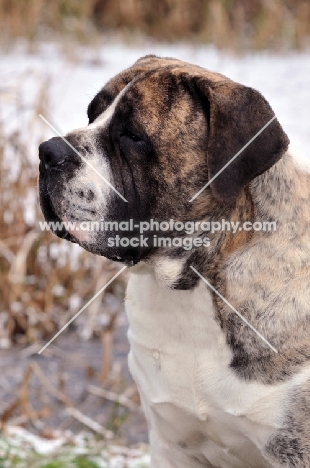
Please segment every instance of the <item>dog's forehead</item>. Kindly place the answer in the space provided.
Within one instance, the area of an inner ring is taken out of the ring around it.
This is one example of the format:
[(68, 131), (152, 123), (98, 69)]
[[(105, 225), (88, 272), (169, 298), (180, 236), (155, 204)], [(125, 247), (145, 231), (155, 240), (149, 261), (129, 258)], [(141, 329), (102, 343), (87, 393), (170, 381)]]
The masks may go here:
[[(148, 95), (151, 101), (154, 89), (159, 87), (163, 89), (170, 79), (179, 77), (181, 75), (190, 78), (198, 77), (207, 80), (210, 84), (214, 84), (225, 81), (231, 81), (225, 76), (215, 72), (210, 71), (199, 66), (190, 64), (173, 58), (162, 58), (154, 56), (147, 56), (141, 58), (130, 67), (110, 79), (89, 105), (88, 113), (99, 114), (104, 109), (111, 104), (127, 85), (128, 92), (132, 87), (128, 87), (130, 83), (139, 87), (140, 94), (140, 98), (144, 96), (146, 100)], [(128, 93), (124, 93), (123, 97), (128, 97)], [(178, 91), (176, 86), (175, 92)]]
[(229, 80), (227, 77), (219, 73), (213, 72), (196, 65), (191, 64), (174, 58), (162, 58), (154, 56), (147, 56), (140, 59), (129, 68), (118, 74), (107, 83), (105, 89), (113, 90), (118, 94), (127, 84), (141, 75), (151, 76), (156, 73), (162, 76), (173, 76), (186, 75), (189, 77), (199, 77), (204, 78), (212, 83)]

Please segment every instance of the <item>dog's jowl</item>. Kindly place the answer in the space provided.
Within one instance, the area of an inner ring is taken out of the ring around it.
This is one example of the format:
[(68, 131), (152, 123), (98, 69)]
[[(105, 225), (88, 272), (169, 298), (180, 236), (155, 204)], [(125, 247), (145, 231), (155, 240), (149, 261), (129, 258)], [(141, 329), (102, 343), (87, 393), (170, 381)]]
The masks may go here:
[(88, 106), (89, 126), (72, 131), (62, 139), (57, 137), (41, 144), (39, 189), (42, 211), (47, 221), (64, 223), (54, 233), (76, 243), (90, 251), (130, 266), (126, 305), (130, 326), (128, 334), (131, 347), (128, 364), (138, 387), (148, 424), (153, 468), (281, 468), (310, 468), (310, 239), (310, 180), (307, 170), (288, 150), (289, 140), (264, 97), (257, 91), (232, 81), (224, 76), (177, 60), (146, 56), (108, 82)]

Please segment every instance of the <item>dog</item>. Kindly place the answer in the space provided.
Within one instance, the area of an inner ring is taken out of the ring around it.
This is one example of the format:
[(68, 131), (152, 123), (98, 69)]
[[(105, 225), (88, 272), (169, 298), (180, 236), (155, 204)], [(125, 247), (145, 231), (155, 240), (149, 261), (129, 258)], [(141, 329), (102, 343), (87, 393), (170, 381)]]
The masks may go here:
[[(310, 468), (310, 239), (310, 183), (308, 171), (291, 153), (288, 138), (267, 101), (258, 91), (235, 82), (224, 76), (175, 59), (146, 56), (108, 82), (94, 98), (88, 108), (89, 126), (69, 132), (64, 139), (55, 137), (41, 144), (39, 149), (40, 163), (39, 190), (41, 207), (46, 220), (52, 222), (75, 221), (75, 225), (55, 229), (55, 234), (80, 245), (90, 252), (121, 262), (131, 268), (126, 298), (126, 308), (130, 324), (128, 334), (130, 344), (129, 367), (138, 387), (149, 430), (152, 468), (294, 468)], [(276, 223), (275, 230), (221, 229), (208, 232), (208, 245), (202, 224), (221, 220), (242, 226), (246, 223)], [(78, 229), (84, 221), (91, 222), (100, 220), (119, 222), (117, 236), (109, 223), (106, 229), (94, 231)], [(197, 230), (189, 235), (176, 229), (177, 223), (194, 222)], [(171, 244), (156, 244), (159, 238), (166, 233), (168, 222)], [(141, 224), (146, 227), (147, 238), (135, 244)], [(184, 248), (184, 238), (191, 238), (193, 248)], [(159, 226), (156, 236), (150, 220)]]

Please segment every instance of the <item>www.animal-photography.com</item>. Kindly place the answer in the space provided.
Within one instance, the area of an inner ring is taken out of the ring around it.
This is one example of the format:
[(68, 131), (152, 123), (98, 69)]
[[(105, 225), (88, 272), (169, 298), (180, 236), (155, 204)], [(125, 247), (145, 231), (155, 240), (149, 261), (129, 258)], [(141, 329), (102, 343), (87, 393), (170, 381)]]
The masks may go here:
[(310, 468), (310, 126), (308, 112), (310, 101), (310, 2), (306, 0), (156, 0), (89, 0), (19, 0), (0, 2), (0, 359), (0, 468)]

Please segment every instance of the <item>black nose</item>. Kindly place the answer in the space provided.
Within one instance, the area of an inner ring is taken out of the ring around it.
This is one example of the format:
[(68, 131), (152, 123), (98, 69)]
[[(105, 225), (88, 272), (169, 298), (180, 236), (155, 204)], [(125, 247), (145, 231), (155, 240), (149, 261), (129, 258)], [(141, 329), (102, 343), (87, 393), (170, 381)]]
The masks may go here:
[(74, 155), (73, 150), (69, 146), (61, 137), (55, 137), (39, 145), (39, 157), (44, 165), (45, 169), (62, 165), (67, 161), (72, 159), (72, 155)]

